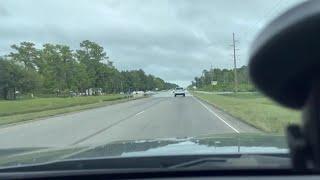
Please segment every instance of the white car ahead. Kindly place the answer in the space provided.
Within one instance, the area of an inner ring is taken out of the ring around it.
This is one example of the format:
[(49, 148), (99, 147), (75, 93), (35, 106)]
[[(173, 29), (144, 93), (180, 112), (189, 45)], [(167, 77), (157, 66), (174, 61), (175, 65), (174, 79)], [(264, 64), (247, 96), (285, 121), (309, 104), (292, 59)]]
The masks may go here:
[(176, 98), (177, 95), (181, 95), (185, 97), (185, 90), (183, 88), (179, 87), (177, 87), (174, 91), (174, 95)]

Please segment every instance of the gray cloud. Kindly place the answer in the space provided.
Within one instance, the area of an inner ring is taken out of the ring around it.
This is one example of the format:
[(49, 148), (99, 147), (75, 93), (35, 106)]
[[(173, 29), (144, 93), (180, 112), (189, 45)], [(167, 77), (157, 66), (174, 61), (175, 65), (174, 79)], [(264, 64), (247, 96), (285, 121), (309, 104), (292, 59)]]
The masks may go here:
[(9, 14), (5, 7), (1, 7), (0, 5), (0, 17), (10, 16), (9, 15)]
[(31, 41), (39, 45), (47, 42), (68, 44), (73, 48), (77, 48), (82, 40), (88, 39), (100, 43), (106, 50), (110, 58), (114, 61), (116, 66), (121, 69), (135, 69), (142, 68), (147, 72), (161, 77), (168, 81), (186, 85), (205, 68), (209, 68), (211, 64), (215, 67), (224, 68), (232, 68), (231, 49), (232, 33), (235, 31), (240, 51), (238, 51), (239, 65), (247, 64), (248, 48), (250, 43), (264, 25), (280, 13), (301, 1), (274, 0), (270, 1), (260, 0), (243, 0), (239, 1), (229, 0), (205, 0), (199, 1), (187, 0), (134, 0), (126, 1), (110, 0), (106, 1), (100, 0), (96, 1), (86, 0), (69, 1), (61, 0), (30, 0), (26, 1), (10, 0), (2, 0), (0, 6), (0, 20), (1, 24), (0, 33), (0, 54), (7, 54), (10, 50), (10, 45), (24, 41)]

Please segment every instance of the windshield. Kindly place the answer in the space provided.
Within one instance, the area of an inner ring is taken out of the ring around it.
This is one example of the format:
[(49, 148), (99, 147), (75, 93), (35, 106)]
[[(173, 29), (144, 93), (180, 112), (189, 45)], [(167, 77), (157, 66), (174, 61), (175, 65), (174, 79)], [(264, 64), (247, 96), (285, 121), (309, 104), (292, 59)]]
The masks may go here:
[[(2, 0), (0, 6), (1, 36), (0, 51), (0, 166), (7, 166), (12, 161), (4, 158), (16, 157), (15, 162), (24, 160), (26, 154), (36, 157), (41, 156), (44, 161), (59, 160), (70, 155), (77, 158), (100, 157), (112, 157), (174, 155), (254, 153), (288, 153), (287, 145), (283, 135), (286, 125), (299, 122), (300, 112), (284, 108), (270, 100), (257, 90), (250, 80), (247, 66), (251, 44), (260, 31), (273, 19), (290, 8), (302, 2), (302, 0), (279, 0), (265, 1), (247, 0), (173, 1), (155, 0), (151, 1), (135, 0), (122, 1), (106, 0), (89, 1), (39, 0), (26, 1), (10, 0)], [(89, 151), (96, 147), (107, 147), (108, 151)]]

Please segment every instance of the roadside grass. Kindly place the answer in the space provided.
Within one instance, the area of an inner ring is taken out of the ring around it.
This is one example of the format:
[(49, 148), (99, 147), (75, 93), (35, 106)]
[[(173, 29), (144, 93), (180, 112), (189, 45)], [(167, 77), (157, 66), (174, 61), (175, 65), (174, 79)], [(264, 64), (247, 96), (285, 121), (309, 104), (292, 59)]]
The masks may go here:
[(116, 100), (124, 98), (124, 95), (112, 94), (111, 95), (99, 96), (76, 97), (70, 97), (64, 98), (60, 97), (52, 98), (39, 98), (23, 100), (10, 101), (6, 101), (4, 100), (0, 101), (0, 117), (5, 116), (21, 114), (51, 110), (59, 109), (69, 107), (75, 106), (82, 105), (97, 103), (105, 101), (109, 101)]
[[(38, 120), (42, 118), (68, 113), (84, 110), (96, 108), (114, 104), (125, 102), (131, 100), (140, 99), (138, 98), (132, 98), (128, 99), (121, 95), (110, 95), (106, 96), (85, 97), (63, 98), (45, 98), (29, 100), (17, 101), (0, 101), (1, 106), (0, 107), (0, 112), (4, 112), (2, 111), (8, 108), (2, 106), (9, 105), (16, 110), (9, 111), (14, 114), (0, 116), (0, 125), (8, 125), (25, 121), (32, 120)], [(51, 106), (45, 104), (45, 102), (53, 105)], [(30, 111), (28, 113), (27, 110), (29, 107)], [(40, 107), (42, 105), (48, 108)], [(55, 103), (51, 103), (50, 99), (51, 100)]]
[(226, 94), (222, 95), (212, 94), (208, 94), (192, 92), (194, 93), (192, 94), (199, 98), (204, 100), (213, 105), (241, 120), (265, 132), (270, 133), (283, 134), (286, 126), (289, 124), (294, 124), (299, 123), (301, 112), (285, 108), (268, 99), (260, 93), (248, 93)]

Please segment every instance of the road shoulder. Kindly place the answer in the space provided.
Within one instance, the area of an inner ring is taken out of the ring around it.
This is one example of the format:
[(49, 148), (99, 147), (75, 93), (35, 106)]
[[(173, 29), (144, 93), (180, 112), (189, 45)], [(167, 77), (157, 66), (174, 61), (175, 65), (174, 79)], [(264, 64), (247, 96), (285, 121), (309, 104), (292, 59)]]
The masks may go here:
[(210, 111), (211, 110), (220, 118), (227, 123), (228, 126), (231, 126), (232, 130), (234, 128), (237, 133), (263, 133), (263, 131), (240, 119), (235, 117), (229, 113), (222, 110), (218, 107), (206, 100), (200, 97), (194, 96), (193, 96), (195, 99), (201, 102), (208, 107), (210, 107)]

